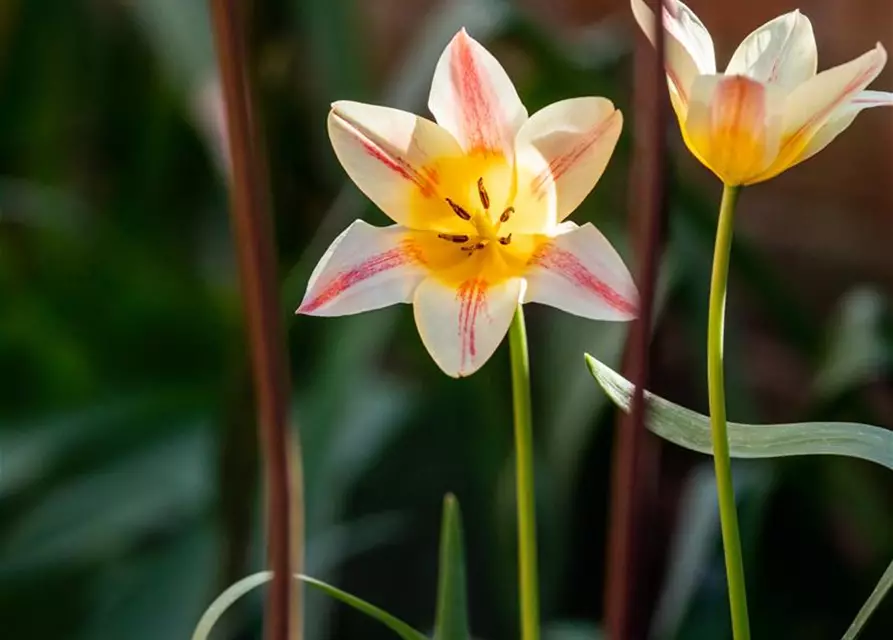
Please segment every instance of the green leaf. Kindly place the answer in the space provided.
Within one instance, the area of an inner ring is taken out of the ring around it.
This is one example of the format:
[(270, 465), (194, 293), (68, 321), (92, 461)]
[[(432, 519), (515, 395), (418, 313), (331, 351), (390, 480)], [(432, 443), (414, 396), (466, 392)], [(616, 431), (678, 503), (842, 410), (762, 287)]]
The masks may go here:
[(543, 629), (543, 636), (544, 640), (602, 640), (605, 636), (602, 629), (589, 622), (574, 620), (563, 620), (547, 624)]
[[(371, 604), (324, 582), (302, 575), (295, 575), (296, 578), (380, 622), (392, 630), (403, 640), (428, 640), (425, 636), (394, 616)], [(273, 573), (269, 571), (263, 571), (243, 578), (226, 589), (206, 610), (193, 633), (192, 640), (207, 640), (215, 624), (231, 605), (248, 592), (272, 579)]]
[(241, 597), (261, 585), (272, 579), (273, 573), (269, 571), (262, 571), (243, 578), (230, 586), (221, 593), (205, 611), (198, 623), (192, 636), (192, 640), (207, 640), (210, 636), (212, 630), (218, 621), (226, 611), (230, 607)]
[(426, 636), (411, 627), (402, 621), (379, 608), (363, 600), (321, 581), (305, 576), (297, 576), (304, 582), (322, 591), (328, 595), (349, 605), (359, 611), (380, 622), (392, 630), (404, 640), (427, 640)]
[[(893, 431), (870, 425), (856, 423), (822, 422), (762, 425), (728, 422), (730, 455), (737, 458), (765, 458), (804, 455), (841, 455), (870, 461), (893, 470)], [(702, 453), (712, 454), (710, 423), (708, 417), (675, 404), (646, 391), (646, 427), (652, 432), (677, 445)], [(594, 378), (615, 404), (626, 412), (630, 410), (634, 389), (633, 384), (611, 369), (586, 353), (586, 362)], [(885, 572), (842, 639), (849, 640), (856, 638), (880, 602), (893, 585), (893, 563)]]
[[(716, 493), (715, 474), (712, 463), (706, 460), (689, 473), (679, 499), (678, 524), (669, 541), (669, 559), (650, 631), (650, 638), (681, 638), (694, 634), (684, 626), (688, 618), (697, 619), (699, 625), (710, 626), (712, 618), (699, 610), (701, 606), (713, 607), (713, 602), (699, 598), (700, 588), (716, 557), (715, 552), (720, 541), (719, 513)], [(748, 539), (745, 530), (759, 518), (760, 506), (766, 499), (773, 484), (774, 470), (763, 464), (761, 469), (754, 466), (733, 468), (736, 500), (739, 505), (740, 524), (743, 538)], [(723, 631), (716, 631), (713, 636), (722, 635)]]
[(435, 640), (469, 640), (470, 636), (468, 622), (464, 546), (460, 511), (458, 501), (452, 494), (448, 494), (444, 501), (440, 546), (439, 577), (436, 620), (434, 636)]
[(186, 425), (182, 431), (151, 445), (146, 445), (131, 455), (123, 455), (96, 467), (94, 473), (78, 476), (49, 490), (5, 530), (0, 555), (0, 580), (44, 570), (66, 563), (113, 560), (122, 551), (136, 546), (143, 537), (157, 530), (158, 522), (167, 517), (171, 523), (185, 522), (204, 512), (212, 502), (213, 488), (209, 477), (200, 470), (212, 463), (214, 451), (208, 430), (204, 424)]
[(135, 558), (127, 558), (122, 562), (106, 562), (95, 583), (88, 586), (88, 592), (96, 604), (90, 611), (82, 632), (76, 636), (81, 640), (157, 640), (161, 638), (187, 638), (204, 606), (207, 591), (215, 585), (221, 550), (217, 533), (210, 523), (188, 530), (161, 545), (151, 545), (141, 549)]
[(892, 562), (885, 571), (877, 585), (861, 608), (853, 622), (847, 630), (843, 637), (843, 640), (854, 640), (859, 634), (867, 621), (883, 599), (893, 586), (893, 562)]
[[(728, 432), (731, 455), (737, 458), (765, 458), (804, 455), (839, 455), (867, 460), (893, 470), (893, 432), (879, 427), (860, 423), (820, 422), (758, 425), (728, 422)], [(708, 417), (675, 404), (646, 391), (647, 411), (646, 427), (656, 434), (680, 446), (708, 455), (712, 453), (711, 435)], [(634, 387), (630, 382), (608, 367), (587, 354), (587, 363), (593, 376), (616, 405), (625, 411), (630, 409)]]
[(885, 301), (882, 293), (874, 289), (862, 287), (849, 292), (842, 301), (832, 321), (828, 347), (815, 380), (815, 390), (821, 398), (834, 398), (847, 391), (878, 379), (889, 364), (882, 324), (885, 311)]

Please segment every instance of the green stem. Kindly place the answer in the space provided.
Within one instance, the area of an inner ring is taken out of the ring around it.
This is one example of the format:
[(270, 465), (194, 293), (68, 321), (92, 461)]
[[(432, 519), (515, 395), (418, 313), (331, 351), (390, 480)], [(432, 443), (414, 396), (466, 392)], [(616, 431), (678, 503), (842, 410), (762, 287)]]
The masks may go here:
[(707, 356), (708, 391), (714, 459), (722, 535), (727, 577), (733, 634), (734, 640), (749, 640), (750, 634), (746, 597), (745, 580), (731, 467), (727, 429), (723, 364), (723, 335), (729, 261), (733, 229), (734, 211), (740, 188), (725, 185), (721, 204), (716, 239), (709, 302)]
[(536, 531), (533, 448), (529, 364), (525, 323), (522, 308), (518, 305), (509, 332), (511, 360), (516, 458), (516, 482), (518, 521), (518, 552), (522, 640), (539, 640), (539, 606)]

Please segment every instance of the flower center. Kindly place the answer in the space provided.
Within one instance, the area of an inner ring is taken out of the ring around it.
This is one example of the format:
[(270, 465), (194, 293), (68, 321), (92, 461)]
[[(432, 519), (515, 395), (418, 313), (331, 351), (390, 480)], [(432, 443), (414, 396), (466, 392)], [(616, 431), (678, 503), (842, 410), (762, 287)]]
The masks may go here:
[(474, 234), (455, 234), (439, 233), (438, 237), (446, 241), (462, 245), (459, 249), (470, 256), (476, 251), (484, 250), (490, 243), (495, 241), (504, 246), (509, 245), (512, 239), (512, 234), (500, 235), (499, 231), (502, 224), (508, 221), (514, 212), (514, 207), (509, 206), (502, 212), (497, 222), (494, 224), (490, 215), (490, 199), (482, 176), (477, 180), (477, 189), (482, 209), (477, 211), (473, 214), (451, 199), (446, 197), (446, 201), (461, 220), (470, 223), (474, 230)]

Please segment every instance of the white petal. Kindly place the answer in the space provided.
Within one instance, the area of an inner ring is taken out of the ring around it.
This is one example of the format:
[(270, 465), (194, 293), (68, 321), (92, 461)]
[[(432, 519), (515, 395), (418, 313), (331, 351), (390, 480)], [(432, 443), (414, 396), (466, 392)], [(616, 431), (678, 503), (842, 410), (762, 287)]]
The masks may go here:
[(530, 270), (525, 276), (528, 284), (525, 301), (546, 304), (579, 316), (595, 319), (622, 321), (636, 318), (638, 308), (638, 293), (634, 282), (622, 259), (606, 238), (590, 223), (578, 227), (572, 223), (566, 222), (561, 225), (561, 233), (539, 249), (532, 259)]
[(791, 92), (786, 100), (785, 133), (788, 137), (787, 146), (793, 147), (802, 146), (813, 133), (828, 120), (837, 108), (846, 104), (866, 88), (877, 76), (884, 67), (887, 58), (886, 51), (879, 43), (876, 48), (849, 62), (822, 72), (800, 85)]
[(527, 117), (527, 112), (507, 74), (496, 58), (462, 29), (451, 41), (439, 59), (435, 71), (428, 103), (430, 110), (439, 124), (451, 133), (467, 152), (501, 154), (508, 158), (513, 157), (513, 147), (515, 136)]
[(860, 111), (865, 108), (881, 106), (893, 106), (893, 92), (887, 92), (870, 90), (866, 90), (859, 93), (850, 101), (849, 108), (855, 108)]
[(745, 38), (734, 53), (726, 71), (726, 75), (744, 75), (764, 83), (772, 83), (791, 89), (815, 75), (817, 66), (817, 50), (811, 22), (797, 10), (772, 20), (758, 28)]
[(524, 279), (513, 278), (492, 286), (481, 280), (470, 280), (457, 287), (449, 286), (434, 278), (428, 278), (419, 285), (414, 296), (414, 316), (422, 340), (434, 360), (443, 371), (453, 377), (467, 376), (478, 370), (490, 357), (496, 349), (508, 330), (515, 310), (523, 294)]
[[(675, 0), (664, 0), (663, 23), (665, 29), (666, 67), (674, 105), (677, 110), (681, 109), (680, 118), (684, 120), (684, 112), (689, 100), (689, 90), (696, 77), (702, 74), (712, 74), (716, 72), (714, 47), (709, 33), (695, 13), (684, 4)], [(655, 43), (655, 18), (653, 12), (644, 0), (631, 0), (632, 11), (640, 26), (652, 42)]]
[(862, 91), (848, 103), (836, 109), (826, 123), (820, 127), (803, 150), (797, 157), (793, 164), (801, 162), (822, 150), (826, 146), (852, 123), (855, 118), (863, 109), (881, 106), (893, 106), (893, 93), (874, 91)]
[(407, 244), (410, 231), (398, 225), (382, 228), (374, 227), (358, 219), (336, 238), (312, 273), (305, 296), (297, 313), (321, 316), (336, 316), (352, 314), (410, 301), (417, 286), (426, 277), (427, 271), (418, 260), (417, 253)]
[[(622, 128), (622, 115), (608, 99), (593, 97), (584, 97), (562, 101), (548, 106), (534, 114), (522, 128), (517, 140), (518, 192), (515, 202), (516, 210), (542, 211), (551, 214), (552, 222), (562, 220), (577, 208), (599, 180), (613, 152)], [(511, 228), (512, 232), (535, 233), (550, 228), (549, 220), (533, 220), (534, 216), (517, 215), (518, 219), (534, 225), (527, 228)], [(549, 211), (549, 201), (554, 199), (555, 213)]]
[(400, 110), (348, 101), (335, 102), (328, 118), (328, 129), (334, 150), (345, 170), (361, 191), (389, 216), (401, 225), (412, 226), (411, 201), (420, 202), (431, 200), (433, 206), (442, 208), (446, 205), (439, 191), (438, 176), (435, 167), (437, 159), (461, 156), (462, 150), (449, 133), (431, 121)]

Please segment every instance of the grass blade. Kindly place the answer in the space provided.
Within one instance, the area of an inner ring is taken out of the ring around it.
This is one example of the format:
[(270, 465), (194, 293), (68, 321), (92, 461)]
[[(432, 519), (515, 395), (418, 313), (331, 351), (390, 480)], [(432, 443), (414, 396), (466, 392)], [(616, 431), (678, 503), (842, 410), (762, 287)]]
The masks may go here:
[(322, 591), (328, 595), (350, 606), (376, 620), (392, 630), (403, 640), (427, 640), (426, 636), (402, 621), (381, 609), (365, 601), (328, 584), (306, 576), (297, 576), (304, 582)]
[(847, 630), (842, 639), (843, 640), (855, 640), (861, 631), (867, 621), (883, 599), (893, 586), (893, 562), (892, 562), (885, 571), (877, 585), (861, 608), (853, 622)]
[[(363, 600), (321, 581), (299, 574), (296, 578), (380, 622), (392, 630), (403, 640), (428, 640), (424, 635), (397, 618)], [(246, 577), (235, 583), (222, 592), (203, 614), (192, 636), (192, 640), (208, 640), (213, 627), (229, 607), (245, 594), (272, 579), (273, 573), (269, 571), (263, 571)]]
[(272, 579), (273, 573), (269, 571), (263, 571), (246, 577), (238, 581), (223, 591), (206, 610), (200, 619), (192, 636), (192, 640), (207, 640), (212, 630), (220, 618), (236, 601), (249, 592)]

